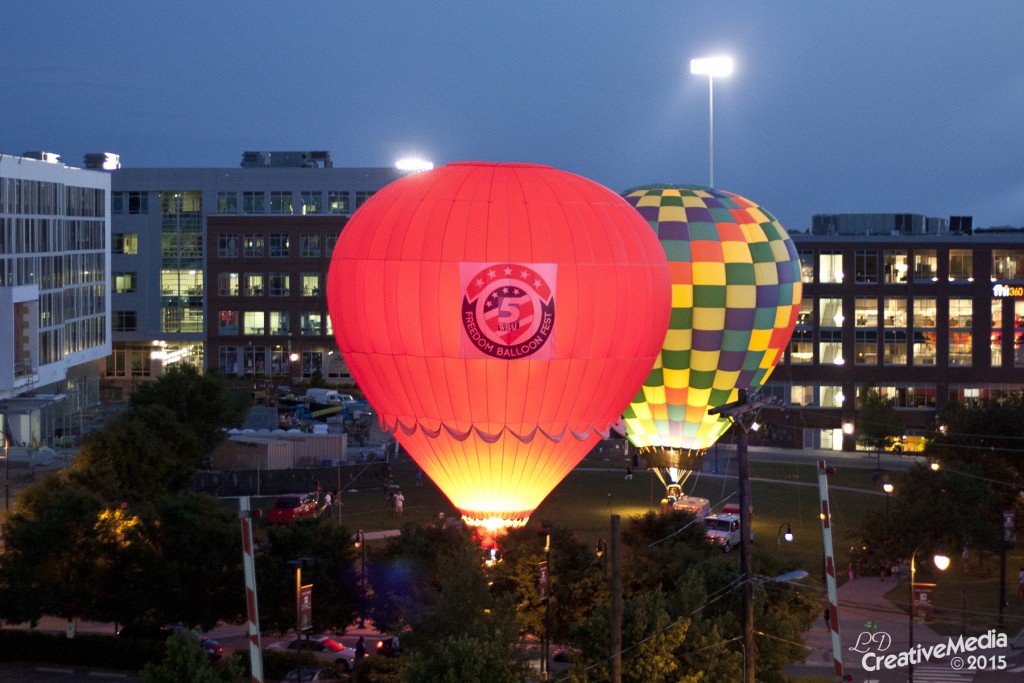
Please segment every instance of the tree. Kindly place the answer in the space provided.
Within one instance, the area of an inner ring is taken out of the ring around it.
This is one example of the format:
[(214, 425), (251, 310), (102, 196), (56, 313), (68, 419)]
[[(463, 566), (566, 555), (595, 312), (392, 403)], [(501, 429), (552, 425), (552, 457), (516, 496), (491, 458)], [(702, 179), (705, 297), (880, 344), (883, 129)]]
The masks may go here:
[(313, 627), (315, 631), (344, 630), (355, 619), (358, 594), (358, 580), (354, 567), (355, 555), (350, 532), (325, 518), (299, 520), (289, 525), (268, 528), (268, 542), (257, 558), (257, 584), (260, 589), (261, 625), (269, 631), (285, 632), (295, 628), (295, 571), (287, 562), (309, 556), (314, 562), (302, 570), (302, 583), (313, 584)]
[(429, 653), (423, 652), (413, 653), (402, 668), (401, 680), (407, 683), (462, 683), (466, 681), (486, 681), (490, 683), (518, 683), (525, 678), (526, 668), (506, 642), (469, 635), (447, 635), (439, 640)]
[(198, 468), (206, 448), (193, 431), (179, 421), (171, 410), (157, 405), (147, 405), (132, 410), (121, 416), (108, 421), (103, 430), (87, 436), (78, 455), (68, 471), (71, 478), (108, 501), (150, 505), (163, 495), (184, 491), (190, 484), (192, 475)]
[(174, 370), (142, 390), (129, 411), (86, 439), (72, 466), (24, 490), (5, 530), (6, 551), (0, 558), (0, 619), (10, 621), (36, 620), (43, 614), (123, 623), (140, 620), (212, 625), (215, 621), (241, 619), (244, 592), (223, 592), (224, 585), (242, 586), (237, 520), (213, 498), (185, 492), (203, 456), (224, 433), (217, 420), (236, 419), (240, 413), (223, 378), (198, 376), (193, 367)]
[(164, 660), (160, 664), (148, 663), (143, 670), (143, 680), (147, 683), (235, 683), (245, 671), (235, 657), (231, 657), (219, 671), (213, 667), (206, 652), (189, 632), (179, 632), (171, 636), (167, 641)]
[(247, 412), (249, 402), (245, 393), (234, 388), (222, 374), (212, 371), (202, 375), (195, 366), (188, 364), (176, 364), (167, 369), (156, 382), (141, 383), (129, 402), (133, 410), (150, 405), (162, 406), (170, 410), (181, 424), (189, 427), (205, 447), (211, 450), (224, 438), (224, 429), (240, 426)]
[(875, 387), (868, 385), (863, 390), (858, 398), (856, 435), (857, 443), (863, 447), (875, 451), (880, 464), (880, 453), (901, 439), (906, 429), (895, 408), (892, 400), (884, 398)]

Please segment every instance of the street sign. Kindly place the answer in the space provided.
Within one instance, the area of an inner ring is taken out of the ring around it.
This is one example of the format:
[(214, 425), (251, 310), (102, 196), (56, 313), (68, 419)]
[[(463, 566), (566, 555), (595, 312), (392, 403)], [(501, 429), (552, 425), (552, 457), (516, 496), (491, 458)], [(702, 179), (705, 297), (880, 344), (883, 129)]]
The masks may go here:
[(540, 564), (540, 573), (539, 584), (540, 598), (543, 600), (547, 599), (548, 595), (548, 570), (547, 561), (542, 561)]
[(300, 631), (307, 631), (312, 629), (312, 592), (313, 584), (301, 586), (300, 591), (300, 616), (299, 625)]

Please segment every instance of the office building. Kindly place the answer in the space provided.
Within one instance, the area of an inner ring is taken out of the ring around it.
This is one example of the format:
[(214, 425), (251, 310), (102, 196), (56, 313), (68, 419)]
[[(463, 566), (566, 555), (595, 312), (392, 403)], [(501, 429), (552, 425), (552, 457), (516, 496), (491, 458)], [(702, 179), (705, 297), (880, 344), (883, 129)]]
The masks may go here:
[(404, 174), (395, 168), (335, 168), (330, 152), (244, 152), (239, 168), (121, 168), (111, 172), (113, 348), (105, 370), (106, 379), (130, 392), (133, 382), (159, 376), (170, 363), (185, 362), (266, 383), (288, 384), (322, 376), (327, 382), (342, 383), (352, 380), (336, 349), (327, 313), (324, 285), (335, 242), (350, 214), (378, 190)]
[(893, 401), (907, 427), (910, 451), (934, 424), (936, 412), (949, 400), (968, 401), (996, 397), (1024, 389), (1024, 230), (975, 231), (970, 217), (934, 218), (908, 214), (814, 216), (811, 233), (790, 233), (800, 257), (804, 289), (801, 312), (787, 352), (764, 389), (793, 408), (767, 420), (778, 423), (774, 439), (794, 446), (853, 449), (856, 437), (857, 397), (869, 385)]
[(110, 268), (110, 175), (104, 172), (65, 166), (54, 152), (32, 152), (20, 156), (0, 155), (0, 364), (0, 418), (11, 445), (35, 447), (51, 444), (69, 434), (84, 410), (99, 403), (99, 367), (111, 350), (109, 272)]

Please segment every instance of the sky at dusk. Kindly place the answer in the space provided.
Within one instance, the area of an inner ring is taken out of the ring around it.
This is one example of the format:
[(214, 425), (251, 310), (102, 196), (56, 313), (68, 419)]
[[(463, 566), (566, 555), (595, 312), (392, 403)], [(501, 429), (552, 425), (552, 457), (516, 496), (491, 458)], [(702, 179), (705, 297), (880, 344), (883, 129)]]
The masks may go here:
[(793, 232), (808, 229), (813, 213), (892, 212), (975, 216), (975, 227), (1024, 224), (1024, 1), (835, 1), (459, 0), (130, 1), (5, 0), (0, 35), (0, 153), (48, 150), (77, 166), (86, 152), (118, 152), (125, 167), (238, 167), (243, 150), (330, 150), (336, 166), (390, 166), (398, 157), (415, 153), (440, 164), (462, 160), (519, 161), (552, 165), (593, 179), (618, 192), (646, 183), (708, 183), (708, 78), (689, 75), (690, 58), (729, 53), (737, 63), (734, 75), (715, 81), (715, 185), (762, 204)]

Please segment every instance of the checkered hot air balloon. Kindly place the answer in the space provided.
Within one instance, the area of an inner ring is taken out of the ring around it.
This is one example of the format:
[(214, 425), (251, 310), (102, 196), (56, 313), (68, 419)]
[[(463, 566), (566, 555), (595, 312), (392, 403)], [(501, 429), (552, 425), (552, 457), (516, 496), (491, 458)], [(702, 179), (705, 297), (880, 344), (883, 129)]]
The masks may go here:
[(672, 286), (672, 311), (669, 330), (654, 368), (624, 414), (627, 436), (670, 488), (687, 472), (699, 466), (702, 455), (730, 427), (727, 417), (708, 414), (709, 409), (737, 400), (740, 389), (753, 393), (761, 387), (785, 351), (797, 318), (801, 298), (800, 263), (793, 243), (776, 218), (754, 202), (730, 192), (693, 185), (654, 185), (635, 188), (622, 194), (656, 231), (668, 259)]

